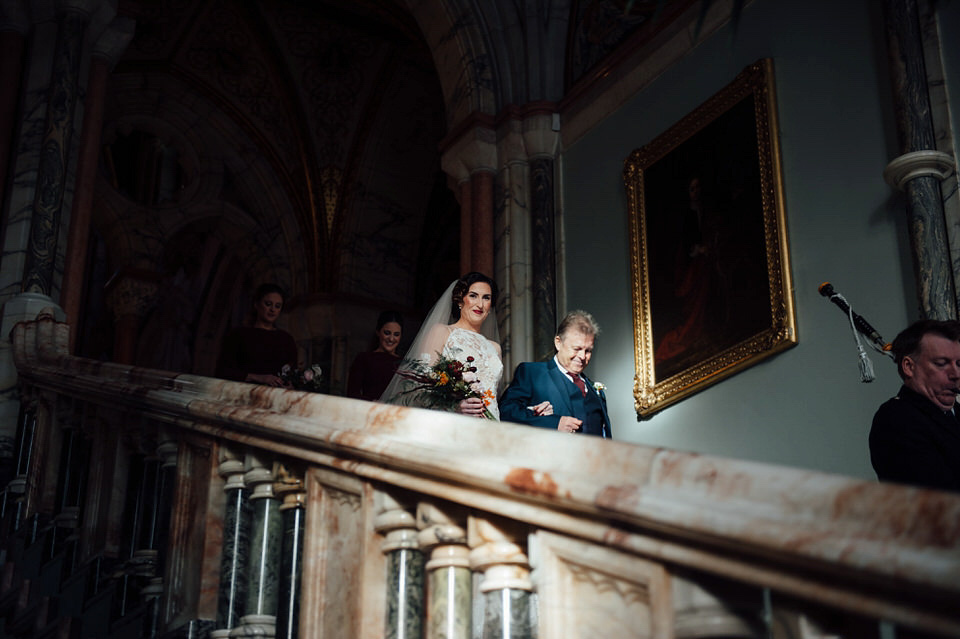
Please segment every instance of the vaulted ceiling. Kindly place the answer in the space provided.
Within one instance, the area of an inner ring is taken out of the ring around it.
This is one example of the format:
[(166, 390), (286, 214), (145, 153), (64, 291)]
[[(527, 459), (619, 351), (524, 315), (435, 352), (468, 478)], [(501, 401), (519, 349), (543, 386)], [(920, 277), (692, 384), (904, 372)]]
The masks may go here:
[[(104, 130), (103, 172), (95, 221), (115, 264), (171, 274), (196, 252), (181, 247), (200, 244), (221, 257), (207, 257), (208, 269), (226, 261), (243, 271), (246, 285), (272, 278), (300, 295), (335, 295), (406, 304), (420, 296), (415, 283), (440, 270), (444, 281), (457, 272), (457, 205), (439, 168), (439, 145), (452, 126), (474, 111), (495, 114), (506, 106), (540, 100), (559, 101), (569, 86), (591, 74), (618, 44), (650, 20), (658, 5), (656, 1), (585, 0), (581, 1), (449, 0), (119, 0), (118, 12), (136, 21), (136, 34), (111, 76)], [(688, 5), (690, 0), (676, 0), (668, 5)]]

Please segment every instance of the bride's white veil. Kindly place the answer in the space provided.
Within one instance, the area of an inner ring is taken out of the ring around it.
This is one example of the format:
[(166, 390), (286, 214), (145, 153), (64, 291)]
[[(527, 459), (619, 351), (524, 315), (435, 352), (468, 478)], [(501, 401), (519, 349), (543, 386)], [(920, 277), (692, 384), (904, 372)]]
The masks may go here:
[[(460, 279), (456, 279), (450, 284), (426, 316), (417, 335), (409, 347), (405, 359), (409, 360), (424, 359), (429, 359), (432, 355), (425, 346), (434, 327), (438, 325), (449, 325), (456, 322), (458, 318), (453, 316), (453, 291)], [(481, 335), (499, 344), (499, 331), (494, 307), (490, 312), (481, 328)], [(381, 396), (379, 401), (388, 403), (403, 390), (403, 385), (406, 380), (400, 374), (395, 374)]]

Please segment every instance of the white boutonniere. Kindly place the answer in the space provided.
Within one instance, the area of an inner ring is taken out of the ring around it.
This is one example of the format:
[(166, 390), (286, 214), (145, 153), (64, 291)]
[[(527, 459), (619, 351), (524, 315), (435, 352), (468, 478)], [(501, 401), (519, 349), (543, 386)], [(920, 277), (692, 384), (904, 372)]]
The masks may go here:
[(605, 390), (606, 389), (606, 385), (601, 382), (597, 382), (599, 381), (593, 383), (593, 387), (595, 391), (599, 393)]

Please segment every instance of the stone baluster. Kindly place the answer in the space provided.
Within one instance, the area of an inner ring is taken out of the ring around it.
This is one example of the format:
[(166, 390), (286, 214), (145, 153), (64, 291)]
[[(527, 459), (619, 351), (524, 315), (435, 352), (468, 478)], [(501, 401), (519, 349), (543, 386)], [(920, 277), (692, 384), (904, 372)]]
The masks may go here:
[(893, 630), (885, 627), (888, 623), (870, 617), (837, 611), (829, 607), (783, 595), (764, 588), (763, 592), (766, 610), (767, 630), (760, 636), (777, 638), (784, 637), (800, 639), (849, 639), (855, 637), (892, 637), (894, 634), (885, 634), (885, 630)]
[(36, 429), (37, 421), (35, 400), (27, 397), (22, 397), (18, 420), (15, 444), (15, 459), (14, 476), (8, 485), (7, 507), (9, 520), (7, 530), (12, 532), (20, 529), (23, 523), (26, 505), (25, 497)]
[(160, 478), (157, 527), (154, 542), (158, 550), (158, 565), (162, 567), (166, 562), (168, 547), (170, 524), (176, 480), (178, 451), (179, 447), (174, 434), (163, 431), (160, 440), (156, 453), (161, 462), (160, 469)]
[(158, 528), (161, 479), (161, 460), (153, 455), (143, 459), (141, 469), (141, 475), (138, 519), (134, 539), (135, 544), (132, 559), (135, 574), (149, 579), (157, 574), (158, 552), (156, 541)]
[(148, 520), (151, 525), (149, 530), (142, 530), (142, 547), (153, 551), (152, 571), (141, 591), (141, 596), (146, 608), (145, 630), (140, 639), (151, 639), (159, 635), (162, 613), (162, 596), (164, 589), (163, 571), (166, 561), (174, 489), (176, 484), (176, 468), (178, 448), (177, 441), (168, 435), (161, 433), (161, 440), (155, 452), (158, 458), (153, 514)]
[(127, 502), (125, 511), (123, 567), (120, 573), (116, 575), (119, 580), (118, 595), (115, 600), (114, 617), (124, 617), (141, 604), (142, 587), (155, 573), (156, 551), (143, 543), (150, 538), (150, 532), (154, 525), (157, 481), (159, 469), (159, 460), (140, 453), (132, 456), (130, 460), (127, 489)]
[(530, 564), (522, 546), (518, 541), (524, 534), (509, 522), (485, 518), (471, 517), (469, 522), (470, 564), (473, 569), (484, 573), (479, 587), (484, 599), (484, 616), (482, 626), (482, 639), (532, 639), (535, 635), (531, 620), (531, 593), (533, 586), (530, 576)]
[(686, 639), (707, 639), (711, 638), (754, 639), (767, 636), (767, 629), (763, 619), (764, 609), (763, 595), (759, 588), (718, 579), (705, 575), (688, 575), (677, 573), (672, 576), (672, 596), (674, 611), (675, 637)]
[(83, 405), (78, 400), (64, 401), (58, 422), (62, 423), (59, 473), (57, 480), (57, 493), (54, 520), (55, 525), (49, 551), (51, 556), (61, 551), (66, 553), (65, 569), (70, 571), (74, 565), (79, 537), (78, 533), (89, 465), (89, 444), (80, 427)]
[(229, 448), (222, 446), (219, 451), (219, 475), (225, 479), (224, 491), (226, 495), (223, 522), (223, 541), (220, 568), (220, 584), (219, 588), (216, 625), (217, 629), (211, 632), (211, 639), (221, 639), (229, 636), (231, 630), (238, 624), (246, 598), (246, 573), (250, 539), (249, 534), (251, 515), (244, 477), (245, 469), (243, 461)]
[(381, 548), (387, 559), (387, 580), (385, 634), (386, 639), (419, 639), (423, 636), (424, 598), (424, 558), (419, 546), (416, 519), (409, 509), (387, 493), (377, 492), (375, 498), (377, 515), (374, 524), (376, 531), (385, 537)]
[(283, 500), (279, 508), (282, 517), (283, 531), (279, 586), (279, 595), (276, 636), (285, 639), (296, 639), (299, 635), (299, 603), (301, 592), (301, 574), (304, 528), (304, 517), (306, 494), (302, 477), (294, 475), (284, 464), (277, 464), (277, 481), (274, 486), (275, 493)]
[(465, 518), (451, 506), (440, 507), (430, 502), (421, 502), (417, 508), (417, 525), (420, 530), (418, 537), (420, 548), (431, 551), (426, 565), (427, 577), (427, 604), (426, 608), (427, 628), (426, 639), (469, 639), (471, 635), (472, 579), (465, 526), (461, 523)]
[(278, 604), (279, 571), (283, 525), (279, 509), (279, 503), (275, 496), (273, 487), (275, 479), (272, 466), (252, 455), (248, 454), (245, 461), (245, 483), (251, 488), (250, 501), (252, 513), (250, 561), (247, 567), (247, 593), (244, 612), (239, 625), (230, 632), (231, 637), (257, 636), (274, 637), (276, 633), (276, 619)]

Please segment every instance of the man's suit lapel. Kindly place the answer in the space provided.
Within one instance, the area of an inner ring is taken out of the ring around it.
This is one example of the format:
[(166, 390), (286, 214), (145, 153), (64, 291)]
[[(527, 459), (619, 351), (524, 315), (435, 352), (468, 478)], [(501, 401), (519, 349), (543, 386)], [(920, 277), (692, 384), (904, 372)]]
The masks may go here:
[(567, 377), (563, 374), (552, 360), (545, 363), (548, 368), (548, 377), (556, 389), (558, 396), (562, 398), (563, 406), (563, 410), (557, 410), (556, 405), (554, 408), (554, 414), (565, 415), (573, 415), (573, 407), (570, 401), (570, 394)]

